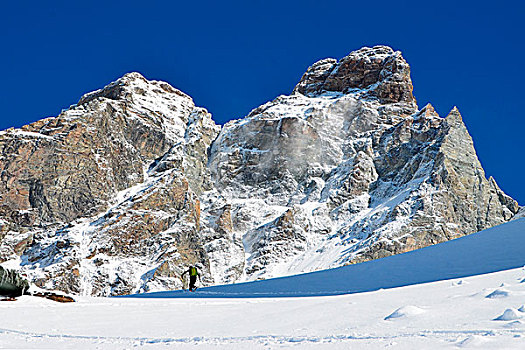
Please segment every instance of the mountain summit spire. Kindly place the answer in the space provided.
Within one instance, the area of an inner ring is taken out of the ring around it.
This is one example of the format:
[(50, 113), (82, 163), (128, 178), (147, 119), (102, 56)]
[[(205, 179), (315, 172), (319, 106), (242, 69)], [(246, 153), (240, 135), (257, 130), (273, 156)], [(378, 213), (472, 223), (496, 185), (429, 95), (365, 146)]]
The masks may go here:
[(84, 96), (79, 103), (54, 118), (45, 119), (15, 130), (0, 131), (0, 262), (19, 266), (39, 287), (99, 296), (181, 288), (180, 275), (187, 266), (199, 263), (205, 285), (282, 276), (340, 266), (397, 254), (465, 235), (511, 220), (520, 207), (500, 190), (495, 181), (486, 179), (471, 138), (456, 108), (445, 118), (439, 117), (430, 104), (418, 111), (412, 92), (409, 66), (399, 52), (385, 46), (358, 49), (340, 60), (324, 59), (311, 66), (290, 96), (281, 96), (255, 109), (243, 119), (230, 121), (220, 128), (205, 109), (196, 106), (191, 98), (163, 81), (152, 81), (132, 72), (101, 89)]
[(375, 46), (371, 48), (364, 47), (351, 53), (338, 61), (334, 59), (324, 59), (313, 64), (303, 76), (293, 91), (307, 95), (315, 95), (327, 91), (346, 92), (356, 89), (367, 89), (369, 97), (376, 97), (383, 103), (406, 103), (415, 105), (416, 101), (412, 93), (413, 88), (410, 76), (410, 67), (402, 56), (400, 51), (395, 51), (387, 46)]

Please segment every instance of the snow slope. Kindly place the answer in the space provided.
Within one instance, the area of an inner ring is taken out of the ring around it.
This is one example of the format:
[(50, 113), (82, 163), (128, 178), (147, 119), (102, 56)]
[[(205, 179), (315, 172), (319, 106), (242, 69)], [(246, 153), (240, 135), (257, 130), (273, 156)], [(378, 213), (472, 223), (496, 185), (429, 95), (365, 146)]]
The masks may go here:
[[(520, 219), (470, 236), (402, 255), (338, 269), (288, 278), (204, 289), (194, 294), (186, 293), (163, 294), (151, 293), (151, 299), (129, 297), (111, 298), (80, 297), (77, 303), (63, 304), (32, 297), (22, 297), (17, 302), (0, 302), (0, 348), (19, 349), (126, 349), (130, 348), (259, 349), (293, 348), (310, 349), (365, 349), (385, 347), (403, 349), (456, 349), (460, 348), (491, 349), (522, 349), (525, 342), (525, 257), (523, 251), (525, 236), (525, 219)], [(366, 292), (332, 296), (331, 288)], [(277, 298), (277, 295), (302, 295), (320, 295), (316, 297)], [(386, 289), (379, 288), (407, 284), (415, 285)], [(212, 292), (227, 298), (210, 298)], [(420, 283), (443, 278), (453, 278), (429, 283)], [(268, 298), (257, 298), (257, 293)]]
[[(474, 234), (406, 253), (354, 265), (300, 275), (253, 282), (204, 288), (197, 293), (195, 297), (270, 297), (311, 296), (332, 295), (372, 291), (383, 288), (390, 288), (483, 274), (525, 266), (525, 217)], [(133, 296), (142, 298), (163, 297), (188, 297), (181, 291), (139, 294)]]

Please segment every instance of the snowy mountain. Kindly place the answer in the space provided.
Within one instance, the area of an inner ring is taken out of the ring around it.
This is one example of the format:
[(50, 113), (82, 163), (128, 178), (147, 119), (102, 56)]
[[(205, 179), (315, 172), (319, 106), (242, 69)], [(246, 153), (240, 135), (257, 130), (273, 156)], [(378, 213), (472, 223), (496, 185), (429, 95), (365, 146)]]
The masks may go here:
[(168, 292), (139, 294), (131, 297), (111, 298), (76, 297), (77, 303), (60, 304), (44, 299), (26, 296), (15, 302), (0, 302), (3, 321), (0, 330), (0, 343), (7, 348), (27, 348), (124, 349), (133, 347), (166, 348), (266, 349), (270, 348), (333, 349), (363, 349), (391, 347), (403, 349), (441, 349), (445, 348), (500, 349), (522, 349), (525, 336), (525, 307), (522, 302), (525, 291), (525, 257), (522, 250), (525, 245), (525, 219), (520, 219), (468, 236), (415, 251), (337, 269), (278, 279), (199, 289), (196, 293)]
[(247, 117), (217, 127), (205, 109), (195, 106), (191, 98), (165, 82), (149, 81), (137, 73), (130, 73), (102, 89), (88, 94), (59, 116), (0, 133), (0, 262), (4, 266), (23, 270), (37, 286), (78, 294), (99, 296), (179, 289), (182, 285), (180, 274), (188, 264), (199, 264), (206, 285), (263, 279), (331, 268), (389, 256), (467, 235), (511, 220), (520, 208), (516, 202), (500, 190), (493, 178), (486, 179), (469, 134), (456, 107), (443, 119), (428, 105), (419, 110), (413, 96), (409, 67), (400, 52), (384, 46), (356, 50), (340, 60), (326, 59), (311, 65), (290, 96), (281, 96), (253, 110)]
[(86, 95), (75, 105), (57, 117), (42, 120), (17, 130), (5, 130), (0, 136), (2, 179), (0, 184), (2, 199), (2, 241), (0, 257), (8, 265), (19, 266), (29, 274), (34, 283), (43, 288), (58, 289), (77, 294), (99, 295), (126, 294), (141, 288), (171, 289), (180, 286), (178, 266), (191, 262), (203, 261), (206, 254), (200, 228), (200, 208), (198, 193), (211, 188), (206, 169), (206, 152), (219, 130), (205, 109), (196, 107), (190, 97), (163, 82), (148, 81), (137, 73), (130, 73), (101, 90)]
[(247, 279), (265, 278), (316, 270), (383, 257), (419, 248), (475, 232), (510, 220), (518, 209), (517, 203), (502, 192), (492, 178), (487, 180), (459, 111), (455, 108), (444, 118), (438, 116), (430, 104), (418, 111), (413, 95), (408, 65), (399, 53), (386, 46), (359, 49), (339, 61), (323, 60), (310, 67), (290, 96), (282, 96), (252, 111), (246, 118), (226, 123), (212, 146), (209, 165), (217, 191), (231, 206), (233, 231), (244, 238), (247, 260), (245, 271)]

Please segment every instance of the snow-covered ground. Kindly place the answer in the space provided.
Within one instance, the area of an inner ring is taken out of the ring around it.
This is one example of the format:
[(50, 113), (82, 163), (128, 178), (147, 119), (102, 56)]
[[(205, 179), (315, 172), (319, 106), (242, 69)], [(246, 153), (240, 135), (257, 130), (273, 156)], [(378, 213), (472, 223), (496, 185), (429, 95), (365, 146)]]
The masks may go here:
[[(121, 349), (137, 347), (149, 348), (250, 349), (303, 348), (355, 349), (364, 348), (438, 349), (449, 348), (524, 349), (525, 342), (525, 219), (520, 219), (473, 235), (410, 253), (328, 271), (255, 283), (207, 288), (191, 294), (187, 292), (151, 293), (148, 298), (99, 298), (79, 297), (77, 303), (63, 304), (32, 297), (22, 297), (16, 302), (0, 302), (0, 348), (22, 348)], [(343, 287), (354, 294), (330, 295), (330, 289), (343, 294)]]

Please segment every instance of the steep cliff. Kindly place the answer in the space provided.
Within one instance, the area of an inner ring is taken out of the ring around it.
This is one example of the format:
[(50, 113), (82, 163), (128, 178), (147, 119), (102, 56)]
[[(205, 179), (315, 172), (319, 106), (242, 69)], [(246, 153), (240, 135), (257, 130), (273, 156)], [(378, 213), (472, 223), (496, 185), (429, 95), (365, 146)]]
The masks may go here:
[(384, 45), (356, 50), (340, 60), (324, 59), (310, 66), (290, 96), (281, 96), (253, 110), (247, 117), (217, 127), (205, 109), (196, 107), (189, 96), (163, 82), (149, 81), (137, 73), (130, 73), (102, 89), (89, 94), (59, 116), (0, 133), (0, 263), (23, 270), (41, 287), (88, 295), (115, 295), (141, 291), (181, 288), (180, 274), (188, 264), (199, 264), (206, 285), (294, 274), (379, 258), (423, 247), (478, 231), (510, 220), (520, 210), (516, 202), (501, 191), (493, 178), (486, 178), (467, 130), (456, 107), (443, 119), (428, 105), (419, 110), (414, 97), (409, 66), (400, 53)]
[(0, 136), (1, 159), (0, 200), (2, 211), (2, 243), (0, 251), (0, 261), (16, 261), (40, 287), (63, 290), (67, 292), (95, 295), (126, 294), (136, 290), (171, 289), (181, 287), (180, 273), (187, 263), (201, 263), (205, 281), (211, 283), (208, 270), (209, 261), (204, 245), (215, 241), (217, 237), (206, 237), (201, 227), (199, 194), (212, 188), (206, 166), (208, 148), (220, 130), (205, 109), (196, 107), (190, 97), (164, 82), (149, 81), (137, 73), (130, 73), (102, 89), (86, 95), (75, 105), (55, 118), (45, 119), (19, 129), (5, 130)]
[(328, 59), (317, 62), (308, 69), (290, 96), (282, 96), (252, 111), (246, 118), (226, 123), (213, 145), (210, 164), (213, 179), (219, 192), (233, 204), (232, 213), (239, 234), (245, 233), (245, 244), (247, 252), (247, 278), (256, 278), (308, 271), (374, 259), (415, 249), (475, 232), (510, 220), (518, 209), (517, 203), (502, 192), (492, 178), (487, 179), (475, 152), (472, 140), (456, 107), (446, 118), (439, 117), (430, 104), (418, 110), (412, 91), (409, 66), (399, 52), (383, 46), (359, 49), (339, 61)]

